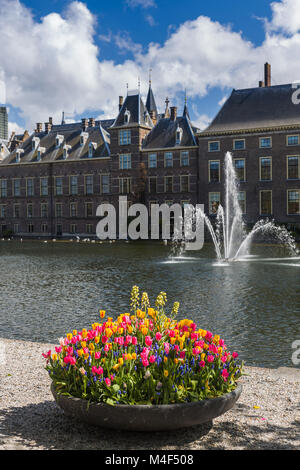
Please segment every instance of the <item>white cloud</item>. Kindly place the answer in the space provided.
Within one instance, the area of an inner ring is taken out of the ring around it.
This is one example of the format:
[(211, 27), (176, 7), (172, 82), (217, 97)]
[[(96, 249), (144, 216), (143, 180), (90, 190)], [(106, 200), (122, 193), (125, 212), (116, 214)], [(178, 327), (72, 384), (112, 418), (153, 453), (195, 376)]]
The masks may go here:
[(146, 15), (145, 18), (149, 25), (153, 27), (154, 26), (157, 24), (153, 16), (149, 14), (150, 15)]
[(225, 95), (218, 103), (218, 104), (221, 108), (227, 100), (228, 99), (228, 95)]
[(1, 75), (0, 77), (0, 104), (5, 104), (6, 102), (6, 88), (4, 79), (1, 79)]
[[(148, 84), (148, 69), (152, 68), (152, 81), (159, 109), (164, 107), (164, 99), (168, 95), (172, 103), (178, 104), (183, 91), (187, 87), (190, 103), (194, 98), (204, 96), (212, 86), (220, 88), (227, 94), (229, 88), (254, 87), (262, 79), (264, 62), (271, 62), (275, 83), (286, 83), (300, 79), (300, 62), (294, 59), (300, 48), (300, 36), (295, 18), (285, 22), (286, 29), (292, 33), (288, 37), (282, 32), (283, 20), (280, 24), (278, 7), (282, 18), (288, 17), (290, 7), (295, 5), (296, 0), (284, 0), (272, 4), (273, 17), (266, 25), (266, 34), (264, 42), (259, 47), (244, 39), (242, 33), (233, 31), (230, 27), (203, 16), (181, 24), (179, 28), (170, 30), (170, 36), (163, 45), (150, 43), (145, 51), (123, 33), (112, 37), (121, 50), (130, 50), (134, 58), (118, 64), (113, 61), (101, 60), (100, 51), (95, 42), (96, 34), (96, 20), (85, 4), (76, 1), (70, 4), (63, 14), (52, 13), (37, 21), (29, 10), (17, 0), (0, 0), (0, 39), (1, 49), (7, 52), (1, 56), (0, 69), (0, 78), (5, 74), (8, 103), (21, 109), (22, 115), (29, 129), (52, 116), (56, 122), (60, 122), (62, 109), (71, 119), (77, 114), (83, 115), (86, 109), (106, 117), (114, 117), (118, 109), (118, 96), (126, 92), (126, 83), (132, 88), (137, 88), (137, 78), (141, 76), (142, 92), (146, 95)], [(209, 119), (199, 110), (193, 114), (200, 123)]]
[(271, 22), (267, 22), (267, 27), (269, 31), (280, 31), (280, 30), (289, 34), (294, 34), (300, 31), (300, 4), (299, 0), (283, 0), (279, 2), (272, 2), (271, 5), (272, 12), (273, 14)]
[(126, 4), (130, 7), (132, 8), (141, 7), (145, 9), (148, 8), (152, 7), (156, 7), (156, 4), (154, 0), (126, 0)]

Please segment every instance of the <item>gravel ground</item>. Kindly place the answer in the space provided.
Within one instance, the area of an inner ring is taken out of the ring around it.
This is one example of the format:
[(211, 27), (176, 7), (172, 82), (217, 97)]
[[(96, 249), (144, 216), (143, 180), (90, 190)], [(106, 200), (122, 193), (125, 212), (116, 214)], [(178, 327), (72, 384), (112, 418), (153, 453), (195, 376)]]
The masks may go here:
[(44, 368), (44, 361), (41, 354), (54, 346), (50, 344), (43, 344), (3, 339), (0, 339), (0, 449), (52, 449), (139, 450), (186, 450), (209, 449), (281, 449), (300, 450), (300, 370), (295, 368), (266, 369), (247, 367), (246, 371), (249, 375), (241, 379), (244, 391), (233, 409), (208, 424), (184, 430), (164, 433), (138, 433), (107, 430), (86, 425), (64, 415), (63, 411), (57, 406), (50, 391), (50, 380)]

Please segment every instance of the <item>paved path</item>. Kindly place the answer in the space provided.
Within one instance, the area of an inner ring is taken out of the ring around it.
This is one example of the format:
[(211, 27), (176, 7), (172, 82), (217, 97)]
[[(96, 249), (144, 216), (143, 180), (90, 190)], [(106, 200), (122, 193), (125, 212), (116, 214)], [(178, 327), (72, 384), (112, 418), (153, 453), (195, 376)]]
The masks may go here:
[(164, 433), (135, 433), (107, 430), (89, 426), (68, 417), (58, 408), (50, 392), (50, 380), (44, 368), (44, 362), (41, 353), (50, 349), (53, 345), (7, 340), (0, 340), (1, 350), (5, 349), (5, 358), (0, 354), (0, 449), (82, 449), (115, 450), (185, 450), (210, 449), (300, 449), (300, 370), (295, 368), (264, 369), (248, 367), (246, 371), (250, 375), (242, 378), (243, 390), (241, 397), (232, 410), (208, 424), (184, 430)]

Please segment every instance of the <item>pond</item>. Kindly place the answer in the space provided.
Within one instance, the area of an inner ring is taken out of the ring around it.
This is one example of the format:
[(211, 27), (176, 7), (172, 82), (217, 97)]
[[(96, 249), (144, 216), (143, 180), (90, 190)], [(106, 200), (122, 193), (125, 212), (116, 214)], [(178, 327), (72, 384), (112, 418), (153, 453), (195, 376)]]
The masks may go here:
[(300, 257), (289, 257), (279, 246), (257, 245), (252, 247), (252, 256), (245, 260), (222, 264), (216, 263), (213, 245), (207, 244), (199, 252), (187, 252), (180, 258), (170, 258), (170, 247), (157, 242), (139, 242), (93, 243), (25, 241), (0, 241), (1, 289), (0, 337), (43, 342), (57, 342), (58, 338), (75, 329), (82, 329), (99, 320), (98, 311), (104, 308), (113, 318), (123, 312), (128, 312), (131, 287), (136, 284), (143, 290), (147, 291), (153, 303), (158, 293), (162, 290), (167, 292), (170, 310), (175, 299), (180, 302), (179, 318), (193, 318), (200, 327), (221, 335), (231, 349), (238, 351), (247, 364), (267, 367), (292, 366), (292, 342), (300, 338)]

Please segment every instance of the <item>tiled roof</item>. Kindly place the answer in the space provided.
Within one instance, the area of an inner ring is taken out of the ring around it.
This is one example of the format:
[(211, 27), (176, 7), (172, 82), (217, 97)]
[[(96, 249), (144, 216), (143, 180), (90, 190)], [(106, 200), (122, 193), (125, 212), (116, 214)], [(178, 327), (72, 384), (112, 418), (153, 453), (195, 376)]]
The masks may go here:
[[(186, 117), (177, 117), (175, 121), (169, 118), (164, 118), (160, 119), (156, 125), (152, 130), (146, 137), (143, 145), (143, 149), (165, 148), (195, 146), (196, 142), (189, 119)], [(176, 131), (178, 127), (182, 129), (182, 136), (180, 144), (176, 146)]]
[(233, 90), (231, 94), (213, 121), (203, 133), (209, 132), (214, 133), (220, 131), (224, 131), (246, 129), (270, 127), (286, 125), (300, 124), (300, 105), (293, 104), (292, 96), (295, 91), (291, 84), (275, 86), (236, 90)]
[(153, 92), (151, 86), (149, 86), (149, 89), (146, 102), (146, 107), (149, 113), (154, 111), (157, 115), (157, 109), (155, 100)]
[[(45, 149), (41, 156), (41, 161), (44, 162), (58, 161), (63, 160), (63, 149), (64, 145), (69, 145), (68, 155), (65, 161), (74, 160), (79, 160), (88, 158), (88, 149), (91, 142), (97, 144), (92, 158), (106, 157), (110, 155), (109, 145), (110, 141), (109, 136), (105, 129), (98, 125), (94, 127), (88, 127), (85, 131), (88, 135), (84, 145), (80, 146), (80, 137), (82, 130), (81, 123), (72, 124), (54, 125), (49, 133), (44, 132), (40, 133), (34, 133), (26, 140), (6, 158), (0, 164), (5, 164), (16, 163), (17, 152), (19, 148), (24, 150), (20, 157), (20, 162), (36, 162), (39, 148)], [(32, 143), (35, 136), (40, 139), (38, 147), (34, 150), (32, 148)], [(61, 135), (63, 140), (58, 148), (56, 148), (56, 135)]]
[[(153, 127), (153, 124), (148, 112), (139, 93), (133, 94), (129, 92), (119, 113), (112, 127), (127, 126), (127, 125), (136, 124), (143, 125), (149, 127)], [(125, 122), (125, 115), (127, 111), (129, 117), (128, 122)]]

